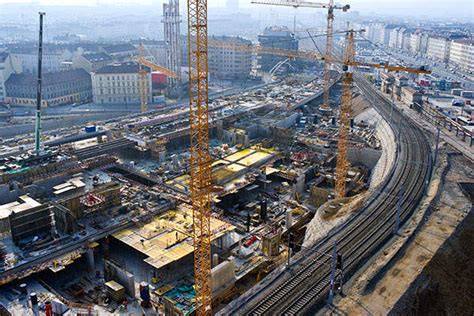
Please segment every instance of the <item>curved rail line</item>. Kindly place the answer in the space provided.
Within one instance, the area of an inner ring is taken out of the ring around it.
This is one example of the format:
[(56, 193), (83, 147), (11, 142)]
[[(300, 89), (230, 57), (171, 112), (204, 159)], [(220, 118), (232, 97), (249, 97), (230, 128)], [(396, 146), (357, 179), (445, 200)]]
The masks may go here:
[[(420, 129), (416, 126), (404, 115), (395, 108), (392, 113), (390, 101), (378, 94), (366, 80), (356, 76), (355, 83), (382, 116), (388, 121), (391, 116), (390, 124), (398, 142), (396, 163), (392, 168), (391, 173), (373, 194), (358, 213), (311, 248), (299, 253), (288, 268), (273, 273), (251, 292), (244, 295), (227, 306), (219, 315), (291, 315), (312, 314), (324, 304), (329, 289), (331, 268), (331, 253), (334, 242), (336, 242), (338, 251), (344, 258), (344, 276), (351, 276), (393, 236), (396, 219), (397, 206), (400, 201), (400, 224), (404, 223), (416, 209), (425, 192), (426, 187), (429, 182), (432, 166), (431, 150), (427, 140)], [(403, 194), (399, 202), (400, 190)]]

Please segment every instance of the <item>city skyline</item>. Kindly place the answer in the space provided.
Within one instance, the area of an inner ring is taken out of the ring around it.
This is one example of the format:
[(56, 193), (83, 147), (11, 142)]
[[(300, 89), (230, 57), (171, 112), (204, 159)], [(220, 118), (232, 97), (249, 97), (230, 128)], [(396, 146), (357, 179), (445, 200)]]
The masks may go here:
[[(364, 15), (369, 15), (373, 13), (377, 13), (386, 15), (403, 16), (407, 15), (424, 17), (468, 18), (474, 16), (474, 5), (472, 1), (466, 0), (456, 1), (456, 7), (449, 2), (442, 0), (434, 1), (422, 0), (417, 1), (403, 0), (395, 2), (388, 0), (375, 1), (373, 0), (365, 0), (359, 1), (349, 0), (344, 2), (350, 4), (355, 12), (357, 11)], [(133, 5), (141, 5), (145, 6), (156, 5), (160, 5), (166, 1), (160, 0), (71, 0), (67, 1), (55, 0), (0, 0), (0, 5), (25, 4), (34, 4), (48, 6), (90, 6), (113, 5), (122, 5), (126, 6)], [(243, 9), (265, 7), (253, 4), (250, 0), (239, 0), (239, 7)], [(208, 3), (209, 7), (225, 7), (227, 0), (215, 0)]]

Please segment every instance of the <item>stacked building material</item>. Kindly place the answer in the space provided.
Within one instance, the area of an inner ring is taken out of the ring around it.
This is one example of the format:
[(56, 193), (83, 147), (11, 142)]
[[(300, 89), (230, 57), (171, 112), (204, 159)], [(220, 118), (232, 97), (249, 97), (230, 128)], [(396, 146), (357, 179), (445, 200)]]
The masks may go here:
[(110, 281), (106, 283), (105, 284), (107, 293), (110, 298), (117, 302), (122, 302), (125, 296), (125, 288), (121, 285), (118, 283), (114, 281)]

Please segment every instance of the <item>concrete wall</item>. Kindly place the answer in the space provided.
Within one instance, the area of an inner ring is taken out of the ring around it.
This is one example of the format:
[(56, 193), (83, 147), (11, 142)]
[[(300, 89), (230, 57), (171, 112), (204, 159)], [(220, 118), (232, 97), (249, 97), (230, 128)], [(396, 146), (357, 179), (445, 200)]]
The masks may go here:
[(232, 286), (234, 286), (236, 278), (235, 277), (235, 264), (233, 260), (229, 260), (221, 263), (214, 267), (211, 272), (212, 274), (212, 288), (213, 296), (217, 296), (219, 294)]
[(369, 148), (360, 148), (348, 147), (348, 157), (349, 161), (353, 164), (355, 163), (359, 163), (371, 169), (375, 167), (383, 151)]
[(396, 152), (395, 135), (387, 122), (379, 115), (377, 111), (371, 108), (356, 117), (355, 122), (362, 120), (376, 126), (375, 136), (379, 139), (382, 150), (376, 164), (373, 168), (370, 180), (370, 188), (373, 189), (381, 183), (390, 170), (391, 167), (395, 161)]
[(104, 272), (105, 280), (108, 281), (113, 280), (124, 286), (126, 292), (130, 297), (135, 297), (135, 288), (134, 275), (120, 267), (114, 263), (108, 260), (104, 260)]

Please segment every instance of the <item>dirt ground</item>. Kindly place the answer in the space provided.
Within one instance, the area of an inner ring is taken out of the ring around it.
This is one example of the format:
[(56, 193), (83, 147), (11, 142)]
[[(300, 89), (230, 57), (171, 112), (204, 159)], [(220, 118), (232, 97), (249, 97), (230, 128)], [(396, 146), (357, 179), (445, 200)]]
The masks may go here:
[(459, 182), (474, 182), (474, 165), (460, 155), (440, 156), (440, 160), (444, 159), (445, 173), (438, 173), (437, 189), (438, 195), (434, 194), (428, 214), (425, 218), (421, 218), (422, 212), (413, 218), (413, 222), (423, 223), (414, 236), (410, 238), (417, 223), (407, 224), (400, 236), (363, 272), (352, 281), (344, 297), (336, 301), (336, 308), (328, 313), (355, 315), (472, 315), (474, 311), (474, 252), (474, 215), (472, 201), (462, 191)]
[[(474, 217), (472, 196), (470, 201), (466, 200), (466, 204), (471, 203), (471, 208), (469, 213), (459, 225), (450, 237), (441, 247), (409, 289), (395, 305), (390, 314), (395, 315), (474, 315)], [(451, 201), (449, 192), (460, 193), (458, 184), (470, 173), (470, 179), (474, 183), (474, 170), (463, 164), (467, 162), (458, 156), (452, 163), (453, 169), (464, 170), (468, 173), (458, 175), (448, 174), (447, 181), (443, 192), (438, 206), (440, 210), (436, 212), (442, 212), (442, 207), (447, 208)], [(446, 219), (439, 215), (438, 223), (442, 223)], [(445, 232), (450, 229), (440, 226), (440, 230)]]

